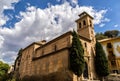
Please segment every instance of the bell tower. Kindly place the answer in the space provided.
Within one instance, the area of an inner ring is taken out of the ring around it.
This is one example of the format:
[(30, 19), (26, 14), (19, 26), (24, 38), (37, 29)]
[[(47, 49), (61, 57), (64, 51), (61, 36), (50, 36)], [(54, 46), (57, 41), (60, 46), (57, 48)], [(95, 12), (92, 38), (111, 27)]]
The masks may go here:
[(79, 35), (90, 40), (96, 41), (95, 40), (94, 28), (93, 21), (93, 17), (88, 14), (89, 13), (84, 12), (79, 15), (80, 18), (76, 20), (77, 26), (77, 31)]
[(76, 20), (77, 26), (77, 31), (78, 33), (84, 48), (84, 56), (86, 64), (85, 68), (86, 68), (83, 74), (83, 79), (87, 78), (88, 79), (92, 80), (97, 77), (96, 74), (94, 66), (94, 62), (95, 50), (95, 46), (96, 42), (94, 30), (93, 19), (93, 17), (88, 14), (89, 13), (84, 12), (79, 15), (79, 19)]

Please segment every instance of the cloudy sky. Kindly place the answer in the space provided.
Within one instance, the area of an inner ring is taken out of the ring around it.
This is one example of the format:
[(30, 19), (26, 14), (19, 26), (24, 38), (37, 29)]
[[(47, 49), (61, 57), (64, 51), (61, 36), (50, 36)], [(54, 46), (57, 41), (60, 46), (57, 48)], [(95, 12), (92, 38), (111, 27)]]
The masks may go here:
[(61, 34), (70, 30), (77, 27), (76, 26), (75, 20), (78, 19), (78, 15), (82, 12), (85, 11), (89, 13), (90, 15), (94, 17), (95, 32), (103, 32), (107, 30), (114, 30), (112, 29), (120, 30), (120, 1), (118, 0), (104, 0), (100, 1), (96, 0), (51, 0), (0, 0), (0, 60), (1, 60), (10, 64), (12, 64), (14, 61), (16, 57), (17, 53), (20, 48), (23, 48), (31, 43), (35, 41), (39, 41), (43, 39), (50, 40), (57, 36), (61, 35)]

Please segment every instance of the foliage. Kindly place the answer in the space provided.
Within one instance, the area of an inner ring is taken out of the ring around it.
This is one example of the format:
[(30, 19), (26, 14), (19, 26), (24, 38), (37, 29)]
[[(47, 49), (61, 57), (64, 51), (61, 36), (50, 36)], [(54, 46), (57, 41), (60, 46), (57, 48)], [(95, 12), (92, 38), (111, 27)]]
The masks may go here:
[(95, 36), (97, 40), (101, 40), (102, 39), (115, 37), (120, 37), (120, 31), (116, 30), (107, 30), (109, 31), (105, 31), (104, 33), (96, 33), (96, 36)]
[(108, 61), (104, 51), (101, 44), (98, 42), (96, 42), (96, 51), (95, 62), (95, 66), (97, 74), (102, 77), (107, 76), (109, 73)]
[(79, 76), (83, 73), (85, 64), (84, 57), (84, 50), (82, 46), (81, 41), (80, 42), (78, 34), (74, 31), (73, 30), (72, 37), (73, 35), (72, 41), (72, 45), (70, 49), (70, 69), (78, 76)]
[(96, 37), (96, 40), (99, 40), (103, 39), (108, 38), (106, 35), (105, 37), (103, 33), (97, 33), (95, 37)]
[(18, 81), (14, 79), (14, 78), (10, 80), (7, 81)]
[(1, 60), (0, 63), (0, 81), (6, 81), (8, 78), (8, 74), (7, 74), (9, 67), (9, 65), (5, 63), (4, 64)]
[(23, 49), (21, 48), (18, 53), (18, 56), (22, 54)]
[(118, 37), (118, 36), (120, 33), (120, 31), (116, 30), (109, 30), (111, 31), (106, 31), (104, 34), (105, 36), (110, 37)]

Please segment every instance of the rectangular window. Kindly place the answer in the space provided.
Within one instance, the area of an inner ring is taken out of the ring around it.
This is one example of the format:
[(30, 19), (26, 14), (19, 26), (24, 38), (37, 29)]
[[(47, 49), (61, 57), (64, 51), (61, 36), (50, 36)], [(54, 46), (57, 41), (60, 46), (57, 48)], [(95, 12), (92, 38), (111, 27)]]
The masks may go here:
[(109, 51), (109, 53), (111, 56), (115, 56), (113, 52), (114, 51)]
[(79, 28), (81, 28), (81, 23), (79, 23)]
[(42, 55), (44, 55), (44, 49), (42, 49)]
[(107, 43), (107, 48), (112, 48), (112, 44), (111, 43)]
[(53, 52), (54, 51), (58, 50), (57, 49), (57, 45), (56, 44), (52, 45)]
[(57, 45), (54, 45), (54, 49), (56, 52), (57, 48)]
[(112, 60), (111, 63), (112, 66), (115, 66), (116, 64), (115, 60)]
[(87, 48), (87, 43), (83, 43), (85, 44), (85, 48)]

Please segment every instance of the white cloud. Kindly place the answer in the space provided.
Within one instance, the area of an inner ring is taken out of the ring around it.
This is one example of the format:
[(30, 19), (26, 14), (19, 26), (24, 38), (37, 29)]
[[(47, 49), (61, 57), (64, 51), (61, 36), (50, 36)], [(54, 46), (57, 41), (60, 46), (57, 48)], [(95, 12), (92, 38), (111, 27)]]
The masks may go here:
[(78, 4), (78, 0), (70, 0), (70, 2), (72, 6), (76, 6)]
[(13, 7), (12, 3), (16, 3), (20, 0), (0, 0), (0, 11), (1, 9), (0, 13), (3, 12), (4, 9), (14, 9), (14, 5)]
[[(71, 29), (76, 27), (76, 25), (75, 20), (79, 18), (78, 16), (81, 12), (85, 11), (87, 12), (94, 17), (94, 23), (96, 24), (100, 24), (105, 18), (104, 19), (104, 14), (105, 14), (107, 10), (102, 10), (98, 11), (93, 8), (94, 7), (88, 6), (79, 6), (76, 2), (76, 7), (73, 8), (68, 2), (66, 2), (60, 5), (56, 5), (54, 6), (52, 5), (47, 8), (42, 10), (42, 9), (34, 7), (35, 6), (29, 6), (26, 10), (26, 12), (20, 12), (20, 16), (16, 16), (17, 18), (21, 18), (21, 20), (14, 25), (16, 26), (10, 29), (8, 28), (0, 28), (0, 37), (2, 37), (3, 41), (1, 53), (2, 53), (2, 59), (8, 62), (8, 61), (13, 62), (12, 60), (16, 57), (14, 57), (17, 53), (18, 49), (23, 48), (29, 44), (35, 41), (39, 41), (43, 39), (45, 39), (50, 40), (59, 35)], [(9, 57), (10, 53), (12, 56), (14, 56), (7, 60), (7, 53)], [(74, 1), (76, 0), (72, 0)], [(105, 20), (104, 22), (106, 22)]]
[[(106, 19), (104, 18), (104, 14), (108, 11), (106, 10), (101, 10), (99, 11), (95, 11), (94, 13), (94, 17), (95, 19), (94, 20), (95, 24), (99, 24), (103, 22), (101, 21), (105, 22), (102, 20)], [(95, 13), (96, 12), (98, 13)]]
[(114, 27), (118, 27), (120, 25), (116, 24), (115, 23)]
[(7, 52), (2, 53), (1, 58), (2, 56), (2, 61), (9, 63), (10, 64), (15, 62), (13, 61), (17, 58), (16, 57), (17, 52), (11, 51)]
[(8, 19), (7, 16), (4, 16), (3, 11), (6, 9), (14, 9), (14, 5), (13, 7), (12, 3), (16, 3), (20, 0), (0, 0), (0, 26), (4, 25)]
[(100, 27), (104, 27), (105, 25), (106, 24), (102, 23), (98, 26)]
[(60, 2), (62, 0), (57, 0), (55, 1)]
[(1, 35), (0, 37), (0, 48), (1, 50), (4, 40), (4, 39)]
[(0, 26), (5, 24), (6, 23), (6, 19), (0, 18)]
[(110, 22), (110, 20), (111, 19), (105, 18), (101, 21), (106, 22)]

